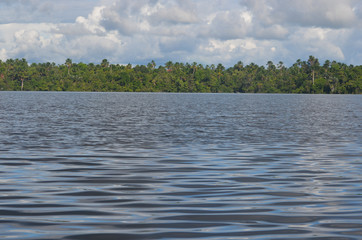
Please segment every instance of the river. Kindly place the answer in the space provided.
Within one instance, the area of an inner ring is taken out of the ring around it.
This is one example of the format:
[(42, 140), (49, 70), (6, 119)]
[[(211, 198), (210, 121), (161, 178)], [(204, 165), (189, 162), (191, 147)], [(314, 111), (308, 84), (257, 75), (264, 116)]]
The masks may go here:
[(61, 239), (65, 240), (114, 239), (334, 239), (362, 239), (362, 95), (232, 94), (117, 93), (35, 92), (0, 92), (0, 239)]

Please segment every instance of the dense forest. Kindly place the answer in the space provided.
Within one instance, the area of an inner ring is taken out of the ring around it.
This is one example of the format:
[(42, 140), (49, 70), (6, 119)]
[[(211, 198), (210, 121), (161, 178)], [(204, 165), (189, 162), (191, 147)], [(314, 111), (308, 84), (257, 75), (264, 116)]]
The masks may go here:
[(67, 59), (64, 64), (57, 65), (53, 63), (36, 63), (28, 64), (27, 59), (9, 59), (4, 62), (0, 60), (0, 91), (95, 91), (144, 92), (208, 92), (261, 93), (312, 93), (357, 94), (361, 93), (362, 85), (362, 66), (355, 66), (328, 60), (322, 65), (317, 58), (310, 56), (307, 61), (297, 60), (291, 67), (285, 67), (282, 61), (275, 65), (271, 60), (264, 66), (259, 66), (253, 63), (245, 65), (240, 61), (230, 68), (225, 68), (222, 64), (205, 66), (196, 62), (191, 63), (168, 62), (158, 67), (153, 60), (146, 65), (129, 65), (110, 64), (106, 58), (98, 64), (73, 63), (71, 59)]

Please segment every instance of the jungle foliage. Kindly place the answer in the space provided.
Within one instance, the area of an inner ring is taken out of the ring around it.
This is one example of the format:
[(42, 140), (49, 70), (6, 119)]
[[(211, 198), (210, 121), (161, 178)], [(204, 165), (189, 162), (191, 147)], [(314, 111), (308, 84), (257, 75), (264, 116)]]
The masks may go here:
[(257, 93), (305, 93), (360, 94), (362, 87), (362, 66), (355, 66), (327, 60), (322, 66), (317, 58), (310, 56), (307, 61), (297, 60), (291, 67), (285, 67), (282, 61), (275, 65), (271, 60), (264, 66), (259, 66), (253, 63), (245, 65), (240, 61), (230, 68), (225, 68), (222, 64), (206, 66), (196, 63), (182, 63), (170, 61), (158, 67), (153, 60), (146, 65), (129, 65), (110, 64), (106, 58), (98, 64), (73, 63), (71, 59), (67, 59), (64, 64), (57, 65), (53, 63), (36, 63), (28, 64), (27, 59), (9, 59), (5, 61), (0, 61), (0, 90), (5, 91), (99, 91), (110, 92), (114, 91), (123, 92), (211, 92), (216, 93), (220, 92)]

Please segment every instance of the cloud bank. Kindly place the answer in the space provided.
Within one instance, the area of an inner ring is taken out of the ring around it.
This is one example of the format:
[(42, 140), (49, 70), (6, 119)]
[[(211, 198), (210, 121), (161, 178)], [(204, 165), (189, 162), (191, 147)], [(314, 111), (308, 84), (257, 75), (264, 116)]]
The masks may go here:
[(361, 1), (347, 0), (250, 0), (232, 1), (210, 0), (81, 0), (76, 2), (68, 0), (60, 2), (45, 0), (2, 0), (0, 4), (0, 13), (3, 17), (0, 21), (0, 59), (15, 58), (25, 58), (31, 62), (49, 62), (63, 63), (67, 57), (76, 62), (98, 62), (105, 58), (114, 63), (144, 64), (154, 59), (158, 65), (168, 61), (191, 62), (206, 64), (224, 63), (227, 67), (239, 61), (246, 63), (252, 62), (263, 65), (269, 60), (291, 64), (298, 59), (307, 59), (310, 54), (323, 60), (328, 59), (359, 65), (362, 61), (362, 5)]

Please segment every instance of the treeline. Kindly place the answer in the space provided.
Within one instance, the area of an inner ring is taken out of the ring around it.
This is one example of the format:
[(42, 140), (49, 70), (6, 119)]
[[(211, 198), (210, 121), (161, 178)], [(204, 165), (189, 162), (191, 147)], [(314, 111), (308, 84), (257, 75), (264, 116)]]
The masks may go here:
[(362, 66), (355, 66), (328, 60), (322, 65), (317, 58), (310, 56), (307, 61), (297, 60), (291, 67), (285, 67), (282, 61), (275, 65), (271, 60), (264, 66), (259, 66), (253, 63), (245, 65), (240, 61), (230, 68), (225, 68), (222, 64), (205, 66), (197, 63), (182, 63), (169, 61), (165, 65), (157, 66), (153, 60), (146, 65), (127, 65), (111, 64), (105, 59), (99, 64), (73, 63), (71, 59), (67, 59), (64, 64), (57, 65), (53, 63), (34, 63), (30, 64), (24, 59), (9, 59), (4, 62), (0, 60), (0, 91), (88, 91), (151, 92), (214, 92), (265, 93), (322, 93), (345, 94), (360, 94), (362, 87)]

